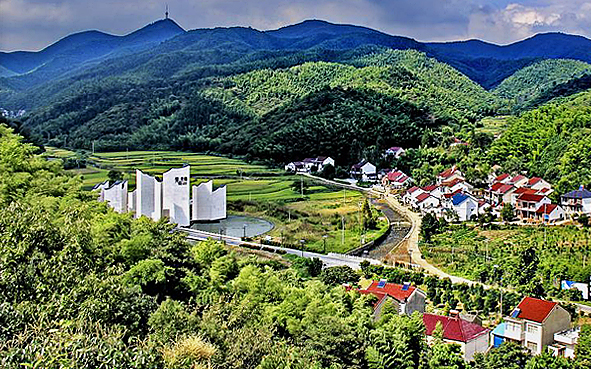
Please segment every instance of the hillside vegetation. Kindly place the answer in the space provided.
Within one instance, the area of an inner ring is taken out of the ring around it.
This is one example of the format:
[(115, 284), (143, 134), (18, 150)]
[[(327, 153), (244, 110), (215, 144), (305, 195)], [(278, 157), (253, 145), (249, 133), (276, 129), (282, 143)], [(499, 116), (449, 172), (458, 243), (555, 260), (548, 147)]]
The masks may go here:
[(541, 61), (520, 70), (506, 79), (498, 86), (493, 91), (494, 94), (502, 98), (510, 100), (515, 110), (522, 110), (536, 106), (551, 99), (549, 93), (559, 85), (591, 75), (591, 64), (574, 60), (562, 60), (551, 59)]
[(508, 127), (501, 137), (492, 144), (489, 153), (489, 160), (494, 163), (502, 164), (507, 171), (518, 171), (525, 170), (531, 175), (540, 176), (558, 185), (556, 193), (562, 193), (577, 187), (581, 184), (591, 186), (591, 90), (569, 97), (556, 100), (544, 106), (508, 120)]

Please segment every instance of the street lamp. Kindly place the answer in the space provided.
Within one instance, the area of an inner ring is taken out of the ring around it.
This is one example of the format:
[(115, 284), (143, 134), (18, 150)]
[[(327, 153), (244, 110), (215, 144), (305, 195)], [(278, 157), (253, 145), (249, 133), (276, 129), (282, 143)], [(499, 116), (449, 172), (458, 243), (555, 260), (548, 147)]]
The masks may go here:
[(322, 236), (323, 240), (323, 253), (326, 254), (326, 240), (328, 236), (328, 234), (327, 236), (326, 234)]
[(243, 237), (246, 238), (246, 232), (247, 224), (244, 224), (243, 227)]
[(305, 240), (303, 239), (300, 240), (301, 246), (301, 256), (304, 257), (304, 248)]

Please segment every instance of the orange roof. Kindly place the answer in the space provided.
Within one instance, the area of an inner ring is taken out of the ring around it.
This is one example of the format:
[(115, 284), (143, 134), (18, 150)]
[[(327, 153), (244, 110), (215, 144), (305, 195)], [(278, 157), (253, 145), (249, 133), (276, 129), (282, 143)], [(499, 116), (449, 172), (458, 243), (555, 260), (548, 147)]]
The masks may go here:
[(519, 311), (516, 317), (520, 319), (530, 320), (537, 322), (542, 323), (558, 303), (554, 302), (530, 297), (525, 297), (520, 303), (517, 308)]
[(410, 297), (416, 288), (413, 286), (409, 286), (405, 291), (403, 285), (399, 284), (390, 283), (386, 283), (383, 288), (378, 288), (379, 281), (373, 281), (372, 284), (365, 289), (359, 292), (366, 291), (365, 293), (371, 293), (375, 295), (380, 299), (382, 299), (380, 295), (384, 294), (394, 298), (399, 301), (403, 302), (409, 297)]

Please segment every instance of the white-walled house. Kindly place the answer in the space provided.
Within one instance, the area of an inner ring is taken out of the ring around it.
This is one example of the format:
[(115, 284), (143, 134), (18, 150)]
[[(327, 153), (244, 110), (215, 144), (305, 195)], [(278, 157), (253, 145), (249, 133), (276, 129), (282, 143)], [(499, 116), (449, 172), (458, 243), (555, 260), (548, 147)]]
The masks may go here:
[(458, 178), (455, 178), (454, 180), (442, 182), (440, 187), (443, 189), (444, 193), (454, 193), (458, 191), (466, 192), (470, 192), (473, 190), (473, 186), (468, 183), (462, 179)]
[(458, 193), (451, 197), (452, 208), (458, 216), (458, 221), (468, 221), (472, 219), (472, 217), (478, 217), (478, 208), (479, 206), (478, 201), (471, 196), (465, 193)]
[(376, 166), (364, 159), (360, 162), (352, 166), (350, 171), (351, 177), (364, 182), (371, 182), (377, 180), (377, 171)]
[(417, 196), (412, 204), (413, 207), (421, 211), (421, 213), (427, 213), (438, 214), (441, 203), (439, 199), (433, 196), (428, 193), (422, 193)]
[(109, 204), (109, 206), (119, 213), (123, 213), (127, 212), (128, 203), (128, 192), (127, 194), (128, 182), (126, 181), (117, 181), (105, 189), (104, 186), (101, 191), (103, 200)]
[(403, 155), (404, 155), (405, 151), (403, 148), (393, 146), (395, 147), (391, 147), (386, 150), (385, 153), (386, 156), (390, 156), (398, 159), (399, 158)]
[(324, 166), (331, 164), (334, 168), (335, 163), (334, 159), (330, 158), (332, 157), (318, 156), (320, 157), (310, 158), (306, 158), (301, 162), (305, 165), (306, 169), (310, 172), (315, 168), (317, 172), (319, 172), (323, 170)]
[(487, 351), (489, 347), (489, 334), (490, 330), (483, 327), (475, 323), (462, 319), (457, 311), (451, 310), (449, 316), (444, 316), (427, 313), (423, 314), (423, 323), (425, 326), (425, 332), (428, 337), (427, 343), (432, 342), (432, 335), (438, 324), (441, 324), (443, 331), (443, 342), (456, 344), (460, 346), (463, 357), (467, 362), (473, 360), (475, 353), (483, 353)]
[(292, 162), (285, 165), (285, 171), (297, 173), (302, 172), (308, 172), (306, 165), (302, 162)]
[(513, 311), (510, 316), (504, 318), (504, 322), (493, 331), (494, 345), (496, 347), (505, 341), (513, 341), (528, 349), (532, 354), (536, 355), (540, 354), (550, 345), (554, 342), (554, 337), (555, 333), (570, 329), (571, 318), (569, 313), (556, 302), (538, 299), (530, 297), (525, 297)]
[(388, 173), (382, 177), (382, 185), (385, 187), (389, 187), (395, 189), (400, 189), (412, 182), (412, 179), (401, 171), (400, 170), (396, 170)]
[(549, 198), (545, 196), (541, 195), (524, 193), (517, 197), (516, 208), (517, 213), (520, 219), (535, 219), (537, 210), (544, 204), (550, 204), (551, 202)]
[(182, 226), (189, 226), (191, 221), (190, 196), (190, 166), (187, 165), (181, 168), (172, 168), (163, 174), (163, 216), (169, 217), (172, 222)]
[(510, 184), (511, 184), (518, 188), (526, 186), (528, 184), (529, 180), (528, 178), (520, 174), (519, 174), (515, 176), (507, 183)]
[(564, 357), (574, 359), (575, 357), (575, 349), (578, 343), (581, 327), (577, 326), (554, 334), (554, 343), (548, 347), (552, 353), (556, 356)]
[(591, 215), (591, 191), (587, 190), (582, 186), (577, 190), (571, 191), (561, 196), (561, 204), (567, 214), (571, 215), (576, 214), (584, 214)]
[(402, 199), (404, 203), (409, 204), (414, 204), (415, 199), (420, 195), (426, 192), (427, 191), (425, 191), (419, 187), (415, 186), (413, 186), (407, 190)]
[(441, 172), (437, 177), (437, 181), (439, 185), (444, 182), (454, 181), (452, 180), (458, 179), (465, 180), (465, 179), (461, 171), (455, 166), (452, 167)]
[(500, 182), (496, 182), (486, 191), (487, 197), (490, 202), (495, 205), (511, 203), (512, 195), (518, 188), (511, 184), (507, 184)]
[(545, 222), (552, 223), (565, 219), (565, 213), (562, 207), (558, 205), (554, 204), (544, 204), (536, 210), (535, 219)]
[(536, 190), (540, 190), (546, 188), (551, 189), (551, 185), (540, 177), (532, 177), (527, 183), (526, 187), (528, 187)]

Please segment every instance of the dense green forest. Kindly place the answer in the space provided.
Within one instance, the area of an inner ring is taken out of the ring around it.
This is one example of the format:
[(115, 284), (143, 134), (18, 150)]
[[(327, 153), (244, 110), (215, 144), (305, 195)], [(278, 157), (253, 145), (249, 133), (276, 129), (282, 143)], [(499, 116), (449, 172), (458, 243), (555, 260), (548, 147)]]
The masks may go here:
[[(591, 64), (579, 61), (564, 59), (559, 60), (551, 59), (547, 59), (533, 64), (518, 71), (506, 79), (498, 86), (493, 90), (494, 94), (502, 98), (510, 100), (512, 106), (514, 110), (519, 111), (534, 107), (542, 102), (549, 100), (547, 97), (549, 92), (557, 86), (566, 84), (570, 81), (579, 79), (585, 76), (591, 75)], [(544, 97), (548, 100), (543, 101)]]
[(518, 171), (525, 170), (532, 175), (543, 177), (557, 185), (556, 189), (558, 194), (581, 185), (591, 185), (591, 90), (566, 98), (559, 99), (547, 105), (510, 119), (508, 128), (499, 139), (495, 140), (490, 149), (487, 157), (490, 162), (501, 164), (506, 171)]
[[(35, 155), (36, 147), (26, 144), (5, 125), (0, 124), (0, 307), (0, 365), (5, 368), (39, 367), (54, 368), (358, 368), (498, 369), (510, 367), (521, 369), (589, 367), (590, 354), (586, 345), (579, 349), (577, 362), (547, 355), (532, 358), (520, 347), (508, 344), (476, 357), (475, 363), (465, 363), (459, 356), (459, 349), (436, 338), (434, 345), (427, 346), (420, 316), (404, 317), (386, 307), (380, 320), (372, 319), (373, 298), (346, 291), (340, 283), (356, 283), (362, 275), (369, 278), (385, 278), (399, 283), (406, 279), (425, 286), (432, 298), (455, 300), (467, 296), (482, 296), (473, 302), (494, 309), (495, 291), (452, 285), (447, 281), (390, 268), (366, 266), (360, 273), (341, 267), (320, 271), (318, 261), (292, 260), (251, 256), (213, 241), (190, 244), (179, 234), (171, 233), (172, 225), (143, 218), (135, 220), (126, 214), (117, 214), (82, 189), (80, 179), (65, 173), (59, 161), (47, 161)], [(584, 327), (580, 342), (590, 341), (591, 331)], [(515, 303), (517, 297), (508, 293), (507, 298)]]

